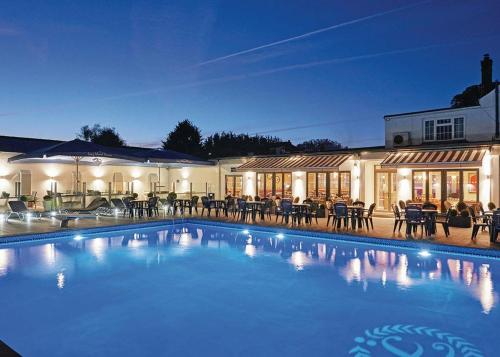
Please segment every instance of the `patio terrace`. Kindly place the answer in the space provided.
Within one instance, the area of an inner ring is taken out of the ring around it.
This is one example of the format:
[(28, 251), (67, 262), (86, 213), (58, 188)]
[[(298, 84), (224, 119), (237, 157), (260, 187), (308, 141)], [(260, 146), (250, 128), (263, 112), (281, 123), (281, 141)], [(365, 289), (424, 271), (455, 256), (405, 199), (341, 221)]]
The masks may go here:
[[(17, 219), (10, 219), (6, 221), (0, 221), (0, 237), (30, 234), (34, 234), (76, 230), (89, 228), (118, 226), (128, 224), (136, 224), (148, 222), (160, 222), (164, 220), (181, 219), (181, 215), (172, 216), (161, 213), (159, 217), (145, 218), (130, 218), (121, 216), (102, 216), (95, 219), (81, 219), (70, 223), (70, 228), (60, 228), (60, 222), (53, 218), (44, 218), (40, 220), (32, 217), (28, 223)], [(304, 224), (292, 226), (281, 223), (281, 217), (276, 223), (274, 214), (271, 219), (262, 220), (258, 219), (254, 222), (246, 222), (259, 226), (276, 227), (334, 233), (350, 234), (358, 236), (365, 236), (395, 240), (405, 240), (405, 227), (398, 233), (393, 234), (394, 218), (378, 216), (374, 217), (374, 230), (359, 229), (355, 230), (335, 229), (330, 225), (326, 227), (326, 218), (318, 218), (318, 223)], [(436, 236), (432, 238), (420, 237), (420, 232), (411, 240), (455, 246), (488, 249), (500, 249), (500, 244), (490, 243), (488, 232), (479, 232), (477, 239), (473, 242), (470, 238), (472, 229), (450, 227), (451, 235), (446, 238), (441, 226), (438, 224)], [(187, 215), (183, 217), (190, 219), (190, 217), (210, 221), (216, 221), (234, 223), (241, 223), (234, 217), (217, 217), (213, 214), (209, 217), (201, 215), (201, 208), (199, 214)]]

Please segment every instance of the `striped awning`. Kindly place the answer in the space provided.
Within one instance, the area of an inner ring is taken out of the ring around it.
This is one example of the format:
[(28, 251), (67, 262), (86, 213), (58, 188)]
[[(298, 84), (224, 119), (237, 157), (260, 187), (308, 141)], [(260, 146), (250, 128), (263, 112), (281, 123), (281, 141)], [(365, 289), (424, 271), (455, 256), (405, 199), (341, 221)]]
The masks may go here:
[(338, 170), (338, 167), (351, 157), (351, 154), (340, 154), (336, 155), (316, 155), (280, 157), (276, 157), (256, 158), (249, 161), (236, 168), (236, 171), (266, 171), (268, 172), (279, 171), (308, 170), (308, 171), (327, 170)]
[(382, 167), (395, 167), (422, 168), (428, 166), (455, 167), (468, 167), (481, 166), (486, 150), (482, 149), (463, 149), (461, 150), (431, 151), (397, 152), (389, 154), (383, 161), (381, 164)]

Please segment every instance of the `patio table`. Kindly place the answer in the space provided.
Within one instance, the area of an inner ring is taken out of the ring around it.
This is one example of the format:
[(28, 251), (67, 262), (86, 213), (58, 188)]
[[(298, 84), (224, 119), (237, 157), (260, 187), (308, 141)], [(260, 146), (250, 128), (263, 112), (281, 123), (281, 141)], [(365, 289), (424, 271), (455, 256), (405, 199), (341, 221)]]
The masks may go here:
[(256, 219), (257, 211), (259, 211), (261, 220), (264, 219), (264, 214), (262, 210), (262, 206), (266, 203), (263, 201), (247, 201), (246, 203), (252, 210), (252, 220), (255, 221)]
[(363, 213), (365, 209), (363, 206), (357, 205), (348, 205), (347, 208), (351, 213), (351, 226), (354, 231), (357, 227), (361, 228), (363, 223), (362, 220), (363, 217)]
[(306, 217), (304, 218), (307, 219), (307, 212), (310, 206), (308, 203), (292, 203), (292, 206), (296, 214), (298, 224), (302, 223), (301, 222), (302, 217)]
[(437, 209), (422, 209), (423, 214), (426, 219), (426, 225), (430, 236), (435, 235), (436, 233), (436, 217), (439, 212)]
[(184, 214), (184, 210), (187, 206), (188, 207), (191, 215), (192, 211), (191, 204), (191, 199), (175, 199), (174, 202), (175, 207), (179, 207), (179, 209), (182, 215)]
[(144, 211), (146, 208), (149, 201), (147, 200), (134, 200), (130, 201), (131, 204), (133, 209), (131, 211), (132, 215), (134, 215), (134, 210), (137, 211), (138, 218), (139, 217), (143, 217), (144, 215)]
[(221, 209), (223, 210), (226, 216), (227, 216), (226, 201), (227, 200), (222, 200), (213, 199), (209, 200), (210, 204), (214, 203), (213, 204), (213, 205), (215, 208), (216, 217), (218, 217)]

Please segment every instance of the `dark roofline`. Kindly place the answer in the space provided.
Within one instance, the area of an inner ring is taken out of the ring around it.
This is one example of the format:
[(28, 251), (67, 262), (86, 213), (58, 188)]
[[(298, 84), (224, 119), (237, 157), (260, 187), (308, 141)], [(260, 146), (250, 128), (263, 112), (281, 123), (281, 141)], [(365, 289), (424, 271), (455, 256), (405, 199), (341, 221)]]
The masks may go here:
[(362, 147), (342, 149), (329, 151), (317, 152), (295, 152), (284, 154), (255, 155), (239, 156), (224, 157), (208, 159), (214, 161), (231, 160), (247, 158), (249, 159), (262, 158), (280, 157), (299, 156), (309, 156), (332, 155), (338, 155), (353, 154), (368, 151), (374, 152), (387, 151), (386, 146), (371, 146), (367, 147)]
[(476, 106), (472, 106), (456, 108), (449, 107), (443, 108), (438, 108), (425, 110), (409, 112), (400, 113), (396, 114), (392, 114), (384, 115), (384, 119), (387, 118), (416, 114), (429, 113), (442, 111), (449, 110), (458, 110), (466, 108), (472, 108), (481, 107), (478, 105)]

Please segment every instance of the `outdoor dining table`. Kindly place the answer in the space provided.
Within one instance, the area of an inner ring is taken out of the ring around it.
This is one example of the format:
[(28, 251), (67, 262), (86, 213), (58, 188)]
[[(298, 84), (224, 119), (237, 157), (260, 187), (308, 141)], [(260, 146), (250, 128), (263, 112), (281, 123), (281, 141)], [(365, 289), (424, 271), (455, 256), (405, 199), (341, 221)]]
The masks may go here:
[(351, 215), (351, 226), (354, 231), (357, 227), (361, 228), (363, 223), (362, 221), (363, 217), (363, 213), (365, 209), (364, 206), (358, 205), (348, 205), (347, 208), (350, 211)]
[(191, 215), (192, 211), (191, 204), (191, 199), (175, 199), (174, 202), (175, 207), (179, 207), (181, 214), (184, 214), (184, 210), (187, 206), (188, 207)]
[(247, 201), (246, 203), (249, 208), (251, 208), (252, 212), (252, 220), (254, 221), (256, 220), (257, 212), (257, 210), (260, 214), (260, 218), (263, 219), (264, 219), (264, 213), (262, 209), (262, 206), (266, 203), (263, 201)]
[(430, 236), (437, 234), (436, 233), (436, 217), (439, 212), (437, 209), (422, 209), (422, 213), (426, 219), (427, 230)]
[(292, 203), (292, 206), (296, 215), (298, 224), (302, 223), (301, 222), (302, 217), (304, 217), (307, 224), (307, 216), (308, 210), (310, 206), (308, 203)]
[(210, 199), (212, 200), (209, 200), (210, 205), (214, 204), (213, 205), (213, 206), (215, 209), (216, 217), (218, 217), (221, 209), (223, 210), (226, 216), (227, 216), (226, 204), (226, 200)]
[(137, 212), (138, 217), (143, 217), (144, 215), (144, 211), (147, 207), (149, 201), (147, 200), (132, 200), (130, 202), (132, 206), (131, 214), (132, 216), (134, 215), (134, 211), (138, 211)]

